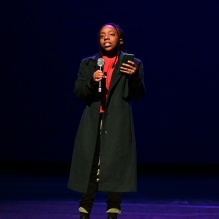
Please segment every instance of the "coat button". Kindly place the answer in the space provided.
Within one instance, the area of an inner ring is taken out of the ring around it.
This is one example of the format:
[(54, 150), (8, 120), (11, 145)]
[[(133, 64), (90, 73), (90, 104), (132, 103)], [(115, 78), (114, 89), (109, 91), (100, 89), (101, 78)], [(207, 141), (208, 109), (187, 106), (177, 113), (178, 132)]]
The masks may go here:
[(104, 134), (107, 134), (107, 131), (104, 131)]

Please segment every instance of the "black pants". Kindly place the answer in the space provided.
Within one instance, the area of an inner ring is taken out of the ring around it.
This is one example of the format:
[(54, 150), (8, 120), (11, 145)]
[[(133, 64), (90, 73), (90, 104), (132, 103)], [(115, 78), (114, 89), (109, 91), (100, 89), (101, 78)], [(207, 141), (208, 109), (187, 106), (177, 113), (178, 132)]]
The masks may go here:
[[(80, 207), (82, 207), (90, 214), (92, 210), (93, 205), (96, 193), (98, 190), (98, 180), (99, 176), (97, 175), (99, 167), (99, 163), (100, 145), (100, 132), (97, 137), (97, 142), (94, 157), (91, 172), (88, 187), (87, 192), (82, 194), (80, 202)], [(107, 195), (107, 200), (106, 202), (107, 206), (107, 210), (112, 209), (110, 208), (115, 208), (119, 210), (121, 210), (122, 194), (123, 193), (115, 192), (108, 192)], [(100, 116), (100, 129), (101, 131), (101, 127), (102, 119)]]

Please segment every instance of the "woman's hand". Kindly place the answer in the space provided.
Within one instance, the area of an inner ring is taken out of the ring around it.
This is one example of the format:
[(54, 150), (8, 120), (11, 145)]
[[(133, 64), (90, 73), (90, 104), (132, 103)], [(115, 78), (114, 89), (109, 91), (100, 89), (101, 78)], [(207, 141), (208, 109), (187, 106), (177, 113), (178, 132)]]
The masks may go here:
[(122, 64), (121, 68), (120, 66), (120, 71), (126, 74), (131, 75), (132, 75), (136, 72), (137, 68), (134, 62), (133, 62), (129, 60), (128, 63), (129, 64), (123, 63)]
[(100, 70), (96, 70), (98, 71), (95, 71), (93, 75), (93, 79), (95, 82), (99, 82), (100, 81), (104, 78), (106, 78), (106, 77), (102, 71)]

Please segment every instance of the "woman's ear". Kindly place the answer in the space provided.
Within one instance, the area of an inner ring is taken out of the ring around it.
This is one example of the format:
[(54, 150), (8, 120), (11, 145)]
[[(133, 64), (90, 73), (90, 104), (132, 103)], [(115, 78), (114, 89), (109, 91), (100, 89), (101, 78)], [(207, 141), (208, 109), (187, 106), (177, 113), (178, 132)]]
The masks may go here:
[(121, 45), (122, 43), (123, 45), (123, 39), (121, 37), (119, 41)]

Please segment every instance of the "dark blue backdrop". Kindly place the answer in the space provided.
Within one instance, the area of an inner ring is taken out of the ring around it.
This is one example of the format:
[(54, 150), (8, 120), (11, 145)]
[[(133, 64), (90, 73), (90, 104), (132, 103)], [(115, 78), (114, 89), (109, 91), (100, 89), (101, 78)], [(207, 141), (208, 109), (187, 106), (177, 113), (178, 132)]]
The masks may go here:
[(218, 14), (216, 1), (139, 1), (86, 1), (82, 0), (76, 3), (72, 1), (18, 1), (12, 0), (5, 3), (2, 11), (3, 31), (3, 74), (2, 109), (4, 109), (2, 121), (3, 130), (2, 134), (0, 160), (5, 161), (11, 160), (40, 161), (70, 161), (72, 153), (74, 137), (77, 129), (83, 106), (73, 95), (73, 87), (81, 59), (98, 51), (97, 33), (100, 26), (106, 22), (116, 22), (124, 29), (126, 36), (125, 41), (128, 47), (128, 52), (133, 53), (143, 61), (145, 69), (145, 83), (148, 93), (144, 101), (133, 103), (133, 108), (138, 150), (138, 163), (188, 163), (219, 164), (218, 114), (219, 110), (218, 103), (218, 39), (219, 35), (218, 26)]

